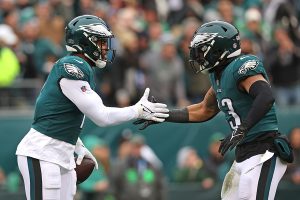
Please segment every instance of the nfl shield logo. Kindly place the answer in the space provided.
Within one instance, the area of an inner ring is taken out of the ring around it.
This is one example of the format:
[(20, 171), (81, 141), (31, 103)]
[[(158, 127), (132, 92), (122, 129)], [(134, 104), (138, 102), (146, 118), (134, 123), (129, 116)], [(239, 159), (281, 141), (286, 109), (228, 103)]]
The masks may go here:
[(81, 88), (82, 92), (86, 92), (87, 90), (86, 86), (82, 86)]

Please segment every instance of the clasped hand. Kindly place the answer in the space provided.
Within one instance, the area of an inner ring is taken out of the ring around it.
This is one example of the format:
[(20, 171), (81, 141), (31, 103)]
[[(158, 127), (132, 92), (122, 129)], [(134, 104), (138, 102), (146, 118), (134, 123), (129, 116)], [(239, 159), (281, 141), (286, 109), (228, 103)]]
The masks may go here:
[(138, 118), (141, 119), (146, 120), (150, 120), (156, 122), (161, 122), (165, 121), (165, 118), (169, 117), (168, 111), (169, 113), (169, 111), (166, 104), (159, 103), (153, 102), (148, 101), (150, 90), (148, 87), (145, 91), (143, 97), (134, 105), (137, 107), (138, 111)]

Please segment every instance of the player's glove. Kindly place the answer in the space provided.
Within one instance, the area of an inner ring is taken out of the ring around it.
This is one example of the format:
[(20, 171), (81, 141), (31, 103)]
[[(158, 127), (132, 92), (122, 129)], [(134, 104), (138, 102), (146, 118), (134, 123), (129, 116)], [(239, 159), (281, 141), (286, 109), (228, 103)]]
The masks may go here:
[[(139, 129), (139, 130), (143, 130), (147, 128), (149, 126), (155, 124), (159, 123), (158, 122), (150, 120), (140, 119), (137, 120), (132, 123), (135, 125), (143, 124)], [(151, 97), (151, 102), (153, 103), (157, 103), (157, 102), (154, 96)]]
[(149, 101), (148, 102), (148, 98), (150, 90), (148, 87), (145, 91), (143, 96), (135, 105), (138, 110), (138, 118), (147, 120), (151, 120), (157, 122), (163, 122), (169, 115), (168, 113), (169, 111), (166, 104), (158, 103), (153, 103)]
[(237, 129), (233, 130), (232, 134), (221, 140), (221, 142), (218, 152), (219, 150), (219, 154), (220, 152), (223, 157), (229, 148), (230, 150), (230, 151), (241, 142), (247, 133), (247, 128), (243, 127), (245, 126), (240, 125)]
[(80, 165), (84, 157), (85, 157), (89, 158), (93, 160), (95, 164), (95, 169), (98, 169), (98, 163), (96, 159), (92, 154), (83, 144), (83, 143), (80, 138), (78, 138), (75, 148), (75, 152), (77, 155), (76, 164), (79, 165)]

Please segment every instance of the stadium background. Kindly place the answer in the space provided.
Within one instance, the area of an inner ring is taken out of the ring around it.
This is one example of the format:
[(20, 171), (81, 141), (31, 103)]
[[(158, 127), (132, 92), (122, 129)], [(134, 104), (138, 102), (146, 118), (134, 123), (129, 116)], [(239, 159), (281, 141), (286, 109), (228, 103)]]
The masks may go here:
[[(66, 54), (63, 39), (65, 24), (75, 16), (83, 14), (94, 14), (108, 21), (116, 37), (117, 56), (115, 62), (103, 70), (95, 70), (98, 84), (97, 91), (107, 106), (126, 106), (136, 102), (147, 85), (151, 88), (151, 94), (172, 107), (181, 107), (201, 100), (209, 85), (206, 75), (194, 75), (188, 65), (188, 45), (194, 31), (201, 23), (216, 19), (225, 20), (237, 26), (241, 32), (243, 52), (255, 54), (263, 61), (271, 79), (278, 106), (279, 130), (287, 135), (293, 128), (300, 127), (300, 82), (299, 69), (300, 63), (299, 36), (300, 3), (295, 0), (222, 0), (218, 1), (210, 0), (98, 0), (67, 0), (63, 1), (53, 0), (0, 0), (0, 49), (1, 53), (0, 62), (0, 169), (0, 199), (24, 199), (23, 187), (18, 174), (14, 152), (17, 144), (30, 127), (35, 98), (54, 62), (60, 57)], [(223, 117), (221, 113), (214, 120), (201, 124), (176, 124), (166, 123), (154, 126), (142, 132), (129, 123), (107, 128), (99, 128), (87, 120), (81, 136), (96, 135), (106, 142), (111, 152), (111, 159), (115, 159), (119, 138), (126, 129), (145, 136), (147, 144), (152, 148), (163, 164), (163, 171), (168, 183), (166, 189), (170, 200), (189, 199), (219, 199), (221, 185), (220, 181), (215, 181), (213, 187), (206, 189), (201, 186), (200, 182), (179, 183), (174, 181), (173, 174), (177, 164), (177, 154), (181, 147), (188, 146), (195, 148), (199, 156), (204, 160), (209, 156), (208, 149), (211, 137), (216, 131), (227, 135), (229, 130)], [(288, 176), (280, 184), (277, 199), (297, 199), (300, 193), (299, 183)]]

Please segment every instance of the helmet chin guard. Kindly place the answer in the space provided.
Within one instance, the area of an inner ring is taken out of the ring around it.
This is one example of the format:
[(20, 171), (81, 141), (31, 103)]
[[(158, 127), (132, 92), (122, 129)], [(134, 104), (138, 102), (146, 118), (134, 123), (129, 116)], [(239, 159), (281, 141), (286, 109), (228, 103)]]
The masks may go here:
[(97, 60), (95, 63), (96, 67), (103, 68), (105, 67), (107, 63), (101, 60)]

